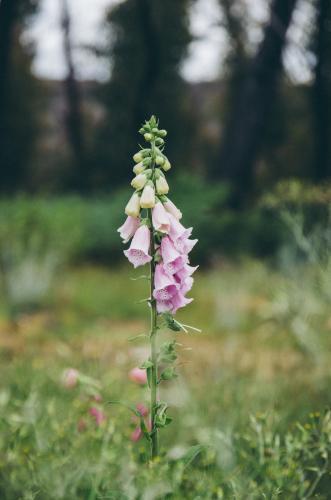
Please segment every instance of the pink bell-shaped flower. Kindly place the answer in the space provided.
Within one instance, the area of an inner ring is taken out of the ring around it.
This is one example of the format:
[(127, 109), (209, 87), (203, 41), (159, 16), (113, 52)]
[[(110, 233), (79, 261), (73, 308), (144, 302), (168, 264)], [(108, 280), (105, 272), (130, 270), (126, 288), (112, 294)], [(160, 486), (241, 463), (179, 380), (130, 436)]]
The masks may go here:
[(180, 254), (175, 248), (173, 243), (168, 236), (162, 238), (160, 249), (164, 268), (167, 273), (172, 274), (176, 273), (179, 270), (188, 262), (187, 256)]
[(143, 225), (138, 228), (133, 238), (129, 249), (124, 251), (124, 253), (128, 259), (130, 263), (132, 263), (135, 268), (150, 262), (152, 258), (149, 254), (150, 242), (150, 231), (146, 225)]
[(123, 239), (123, 243), (127, 243), (133, 236), (139, 227), (140, 221), (137, 217), (128, 216), (126, 220), (122, 226), (116, 230), (120, 233), (120, 237)]
[(164, 204), (165, 209), (175, 217), (179, 220), (182, 218), (182, 213), (170, 199), (167, 199), (167, 200)]
[(156, 300), (161, 300), (165, 301), (170, 300), (172, 296), (176, 294), (178, 289), (178, 285), (172, 276), (167, 273), (162, 264), (158, 264), (155, 270), (154, 287), (154, 291), (153, 295)]
[(161, 202), (158, 202), (152, 210), (152, 218), (153, 226), (155, 229), (157, 231), (165, 233), (168, 233), (170, 229), (170, 224), (169, 215), (164, 208)]
[(172, 305), (172, 309), (171, 311), (174, 315), (178, 309), (184, 307), (193, 301), (193, 299), (191, 298), (187, 298), (180, 292), (179, 292), (171, 299)]

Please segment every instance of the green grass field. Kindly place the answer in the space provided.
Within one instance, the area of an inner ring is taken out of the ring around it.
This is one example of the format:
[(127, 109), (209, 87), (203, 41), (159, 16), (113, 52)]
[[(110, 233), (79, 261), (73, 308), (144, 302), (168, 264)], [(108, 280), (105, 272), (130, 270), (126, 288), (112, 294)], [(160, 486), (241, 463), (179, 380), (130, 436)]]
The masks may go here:
[[(160, 331), (162, 338), (177, 336), (179, 344), (178, 379), (163, 384), (161, 397), (168, 401), (174, 421), (161, 435), (162, 456), (155, 464), (148, 463), (148, 445), (143, 440), (133, 443), (130, 438), (135, 426), (131, 413), (126, 408), (108, 403), (114, 399), (132, 403), (147, 402), (147, 390), (129, 380), (128, 372), (146, 357), (147, 342), (142, 338), (130, 342), (130, 338), (148, 331), (148, 308), (136, 302), (148, 295), (146, 280), (131, 281), (129, 276), (140, 276), (125, 267), (118, 269), (81, 267), (68, 270), (59, 276), (55, 287), (41, 308), (20, 314), (11, 322), (3, 297), (1, 311), (0, 334), (1, 362), (0, 397), (0, 498), (5, 500), (28, 499), (194, 499), (281, 499), (331, 498), (331, 484), (329, 458), (331, 452), (330, 381), (331, 285), (326, 271), (304, 266), (280, 273), (259, 262), (248, 261), (234, 264), (221, 263), (212, 270), (199, 272), (191, 295), (196, 299), (177, 318), (204, 330), (202, 334), (178, 334)], [(63, 371), (68, 368), (76, 368), (82, 376), (80, 384), (70, 390), (63, 385)], [(89, 411), (93, 405), (104, 413), (106, 419), (98, 426)]]

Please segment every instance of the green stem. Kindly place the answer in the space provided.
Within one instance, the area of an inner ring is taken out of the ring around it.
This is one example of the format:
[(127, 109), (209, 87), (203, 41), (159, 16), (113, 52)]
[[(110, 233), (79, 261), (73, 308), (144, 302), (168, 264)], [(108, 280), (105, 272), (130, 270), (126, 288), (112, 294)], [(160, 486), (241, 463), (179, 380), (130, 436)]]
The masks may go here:
[[(156, 302), (153, 297), (154, 287), (155, 263), (155, 238), (152, 217), (152, 210), (148, 209), (148, 217), (150, 225), (151, 237), (151, 243), (150, 248), (152, 259), (150, 265), (150, 293), (151, 315), (150, 343), (151, 345), (151, 360), (153, 365), (151, 371), (151, 379), (150, 383), (151, 387), (151, 399), (150, 403), (151, 419), (151, 458), (153, 459), (158, 456), (159, 451), (158, 448), (158, 430), (155, 424), (156, 416), (158, 395), (157, 392), (158, 377), (157, 354), (156, 336), (157, 332), (157, 319)], [(152, 143), (153, 159), (155, 158), (154, 150), (155, 146), (154, 142)], [(153, 169), (155, 166), (153, 161)], [(154, 174), (153, 179), (154, 181)]]

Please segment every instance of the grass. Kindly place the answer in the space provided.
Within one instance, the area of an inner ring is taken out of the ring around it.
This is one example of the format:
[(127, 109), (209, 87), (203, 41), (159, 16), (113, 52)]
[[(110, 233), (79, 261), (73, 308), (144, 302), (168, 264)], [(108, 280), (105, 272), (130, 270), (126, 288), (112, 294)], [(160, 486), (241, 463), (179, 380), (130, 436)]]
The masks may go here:
[[(127, 409), (107, 403), (118, 399), (132, 403), (146, 402), (147, 391), (129, 381), (128, 372), (146, 357), (146, 343), (141, 339), (129, 342), (130, 338), (147, 331), (148, 321), (146, 304), (138, 304), (138, 300), (146, 297), (147, 285), (145, 280), (130, 281), (130, 276), (141, 276), (125, 267), (118, 269), (83, 267), (71, 269), (59, 277), (57, 285), (39, 310), (18, 315), (15, 324), (10, 322), (3, 305), (0, 326), (1, 366), (0, 399), (0, 497), (4, 499), (150, 499), (285, 498), (330, 498), (331, 484), (328, 461), (331, 450), (331, 425), (328, 411), (330, 379), (329, 363), (331, 319), (329, 307), (328, 283), (321, 285), (318, 270), (304, 265), (284, 275), (259, 262), (242, 262), (235, 264), (221, 264), (213, 270), (198, 273), (193, 293), (195, 302), (177, 315), (181, 321), (202, 328), (203, 334), (179, 335), (179, 379), (163, 384), (161, 397), (169, 402), (174, 422), (161, 434), (162, 455), (158, 463), (148, 464), (148, 449), (144, 440), (133, 444), (129, 438), (136, 425)], [(64, 388), (61, 377), (67, 367), (76, 368), (85, 378), (73, 389)], [(101, 426), (97, 426), (89, 412), (93, 405), (107, 416)], [(172, 337), (174, 333), (162, 332), (163, 337)]]

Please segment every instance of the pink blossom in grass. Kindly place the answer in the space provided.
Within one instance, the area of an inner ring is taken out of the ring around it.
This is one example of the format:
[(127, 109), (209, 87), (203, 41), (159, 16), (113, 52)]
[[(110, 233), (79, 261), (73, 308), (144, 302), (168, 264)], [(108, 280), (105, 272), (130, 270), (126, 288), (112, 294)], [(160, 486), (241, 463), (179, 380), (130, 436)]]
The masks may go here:
[(180, 270), (188, 261), (187, 256), (180, 254), (175, 248), (173, 243), (168, 236), (162, 238), (160, 249), (161, 255), (163, 262), (163, 266), (166, 272), (170, 274), (173, 274)]
[(157, 264), (155, 270), (154, 286), (154, 290), (153, 295), (155, 299), (160, 300), (166, 301), (171, 299), (171, 297), (177, 293), (178, 287), (177, 283), (171, 275), (169, 275), (162, 264)]
[(117, 230), (120, 234), (120, 236), (123, 240), (124, 243), (127, 243), (133, 236), (137, 230), (139, 226), (140, 222), (139, 218), (130, 216), (128, 216), (126, 220), (122, 226), (117, 229)]
[(170, 199), (167, 199), (167, 200), (164, 204), (165, 209), (171, 214), (179, 220), (182, 218), (182, 214), (181, 212)]
[(165, 233), (168, 233), (170, 229), (170, 224), (169, 215), (166, 211), (161, 202), (158, 202), (152, 210), (152, 218), (153, 226), (157, 232), (158, 231)]
[(129, 376), (130, 380), (136, 383), (141, 385), (145, 385), (147, 382), (147, 377), (146, 370), (135, 367), (129, 372)]
[(94, 418), (95, 422), (98, 427), (101, 426), (106, 419), (106, 417), (102, 410), (101, 410), (96, 407), (91, 407), (89, 411), (90, 415)]
[(150, 262), (152, 258), (149, 254), (150, 242), (150, 231), (146, 225), (143, 225), (138, 228), (133, 238), (129, 249), (124, 251), (124, 253), (128, 259), (130, 263), (132, 263), (135, 268)]
[(138, 403), (136, 406), (137, 411), (139, 412), (142, 417), (147, 417), (149, 413), (149, 409), (142, 403)]
[(62, 378), (63, 384), (67, 389), (71, 389), (78, 385), (79, 378), (79, 371), (73, 368), (69, 368), (64, 371)]
[(132, 442), (136, 442), (140, 440), (143, 434), (141, 429), (140, 426), (139, 426), (135, 428), (130, 437), (130, 438)]

